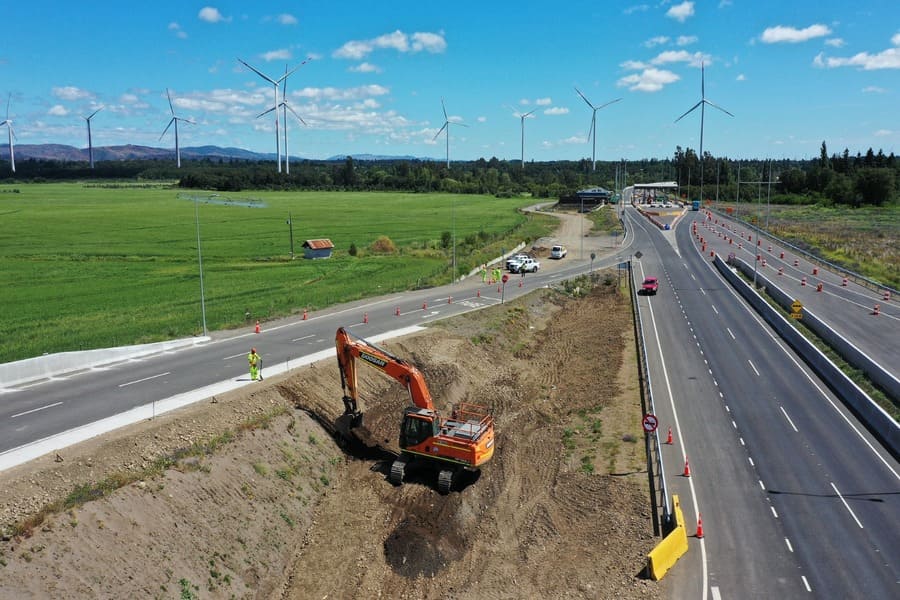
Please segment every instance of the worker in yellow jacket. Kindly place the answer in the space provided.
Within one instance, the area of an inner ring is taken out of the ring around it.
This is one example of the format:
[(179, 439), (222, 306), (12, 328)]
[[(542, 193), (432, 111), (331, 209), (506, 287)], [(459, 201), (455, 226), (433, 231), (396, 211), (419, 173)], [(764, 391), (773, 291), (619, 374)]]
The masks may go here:
[(248, 360), (251, 380), (255, 381), (258, 380), (262, 381), (262, 377), (260, 372), (261, 366), (261, 357), (257, 352), (256, 348), (252, 348), (250, 353), (248, 355)]

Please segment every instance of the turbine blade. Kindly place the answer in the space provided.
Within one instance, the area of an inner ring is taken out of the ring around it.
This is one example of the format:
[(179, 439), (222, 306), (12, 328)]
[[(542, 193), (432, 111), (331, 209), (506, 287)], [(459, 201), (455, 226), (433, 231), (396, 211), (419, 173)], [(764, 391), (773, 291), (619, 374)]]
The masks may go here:
[(273, 111), (276, 110), (277, 107), (272, 107), (263, 112), (258, 115), (257, 114), (257, 118), (264, 116)]
[(277, 85), (279, 83), (262, 73), (258, 70), (239, 58), (237, 60), (261, 77), (266, 80), (273, 84)]
[(445, 119), (445, 124), (450, 121), (449, 120), (446, 110), (443, 97), (441, 100), (442, 108)]
[(286, 108), (302, 123), (307, 126), (308, 126), (306, 122), (299, 116), (289, 104), (285, 103), (283, 103), (285, 107)]
[(705, 100), (704, 101), (705, 103), (713, 107), (718, 109), (723, 112), (733, 117), (734, 117), (734, 115), (725, 109), (709, 101)]
[(589, 130), (587, 137), (587, 138), (589, 142), (595, 130), (596, 116), (596, 112), (594, 112)]
[(445, 128), (448, 128), (449, 122), (450, 121), (446, 121), (443, 125), (435, 135), (433, 138), (433, 141), (436, 140), (439, 135), (443, 132)]
[(286, 66), (286, 71), (284, 75), (280, 78), (279, 78), (278, 82), (286, 81), (287, 77), (295, 72), (314, 58), (308, 57), (293, 69), (288, 72)]
[(523, 119), (528, 117), (534, 113), (538, 109), (533, 109), (533, 110), (523, 115), (522, 116)]
[(704, 100), (701, 100), (690, 109), (683, 114), (674, 121), (676, 123), (684, 117), (703, 104)]
[(705, 62), (701, 61), (701, 98), (705, 99), (705, 68), (704, 63)]
[(169, 122), (168, 124), (161, 135), (159, 139), (162, 140), (162, 139), (167, 132), (171, 126), (176, 120), (174, 116)]
[(92, 113), (87, 117), (83, 117), (88, 121), (89, 121), (99, 112), (105, 107), (103, 106), (102, 106), (98, 108)]
[(8, 122), (9, 118), (9, 111), (11, 100), (11, 93), (9, 93), (8, 98), (7, 106), (6, 111), (6, 119)]
[(174, 109), (170, 93), (168, 88), (166, 88), (166, 90), (168, 101), (170, 106), (170, 110), (173, 116), (175, 115)]
[(575, 86), (575, 90), (582, 99), (593, 109), (595, 109), (594, 105), (587, 99), (585, 95), (581, 93), (579, 89)]
[(596, 108), (595, 110), (599, 110), (609, 105), (617, 102), (622, 100), (622, 98), (618, 98), (618, 99), (613, 100), (606, 103)]

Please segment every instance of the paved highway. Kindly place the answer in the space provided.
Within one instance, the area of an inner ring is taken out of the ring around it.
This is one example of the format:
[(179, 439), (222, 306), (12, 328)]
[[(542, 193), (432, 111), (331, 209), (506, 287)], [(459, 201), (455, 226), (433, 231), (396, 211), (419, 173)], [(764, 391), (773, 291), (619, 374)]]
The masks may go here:
[[(677, 597), (720, 598), (895, 597), (900, 577), (896, 556), (900, 555), (900, 508), (898, 466), (827, 389), (723, 281), (690, 239), (689, 220), (664, 233), (645, 221), (637, 226), (635, 248), (644, 253), (636, 273), (660, 276), (662, 284), (658, 295), (640, 300), (651, 365), (651, 384), (662, 429), (672, 425), (676, 444), (662, 447), (669, 492), (680, 494), (690, 533), (695, 532), (698, 512), (702, 513), (705, 538), (691, 540), (691, 550), (668, 575)], [(689, 460), (691, 478), (683, 477), (685, 458)]]
[[(714, 213), (709, 214), (704, 211), (691, 216), (698, 222), (698, 232), (703, 238), (708, 251), (714, 251), (723, 257), (732, 253), (752, 266), (755, 262), (759, 272), (802, 303), (806, 309), (812, 311), (845, 339), (851, 342), (897, 378), (900, 378), (900, 344), (896, 343), (900, 336), (900, 306), (896, 297), (886, 301), (883, 293), (858, 285), (850, 278), (844, 286), (844, 277), (809, 263), (790, 249), (779, 246), (776, 240), (758, 237), (756, 232)], [(875, 304), (879, 305), (879, 316), (873, 315)]]

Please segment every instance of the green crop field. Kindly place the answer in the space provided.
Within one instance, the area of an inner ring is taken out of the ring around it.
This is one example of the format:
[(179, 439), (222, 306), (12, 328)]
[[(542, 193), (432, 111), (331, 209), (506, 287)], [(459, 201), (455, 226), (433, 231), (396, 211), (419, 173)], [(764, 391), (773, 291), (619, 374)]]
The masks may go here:
[[(0, 363), (48, 353), (140, 343), (202, 334), (197, 224), (199, 220), (207, 327), (211, 332), (370, 296), (449, 282), (452, 277), (452, 234), (455, 230), (457, 270), (462, 274), (517, 244), (549, 233), (557, 221), (549, 217), (527, 217), (515, 209), (533, 203), (533, 199), (441, 194), (302, 192), (254, 192), (219, 195), (186, 193), (169, 186), (96, 187), (79, 184), (27, 184), (0, 187), (0, 279), (3, 283), (5, 306), (0, 324)], [(303, 241), (328, 237), (336, 245), (332, 259), (303, 260)], [(387, 252), (372, 246), (381, 236), (388, 237)], [(291, 260), (289, 214), (291, 218), (296, 260)], [(199, 203), (182, 196), (203, 197)]]

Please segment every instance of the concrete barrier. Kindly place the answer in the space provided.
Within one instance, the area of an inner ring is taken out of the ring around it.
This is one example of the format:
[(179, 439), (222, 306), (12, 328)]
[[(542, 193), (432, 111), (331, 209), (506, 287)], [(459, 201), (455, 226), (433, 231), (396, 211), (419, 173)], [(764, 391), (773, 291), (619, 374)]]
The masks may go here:
[(197, 337), (155, 343), (91, 350), (58, 353), (0, 364), (0, 380), (2, 387), (10, 387), (119, 362), (192, 346), (210, 341), (211, 337)]
[[(791, 346), (841, 400), (880, 441), (888, 452), (896, 459), (900, 459), (900, 425), (883, 409), (877, 404), (826, 356), (793, 326), (746, 282), (737, 275), (718, 255), (714, 260), (714, 264), (726, 279), (769, 324), (783, 340)], [(737, 258), (734, 263), (745, 273), (753, 271), (751, 267)], [(783, 291), (778, 290), (773, 297), (777, 297), (778, 293), (786, 297)], [(809, 312), (804, 309), (804, 319), (808, 318)], [(775, 291), (776, 286), (769, 287), (770, 293)]]
[(673, 512), (675, 519), (675, 527), (648, 555), (648, 574), (654, 580), (659, 581), (667, 572), (688, 549), (687, 535), (683, 515), (678, 495), (673, 495)]

